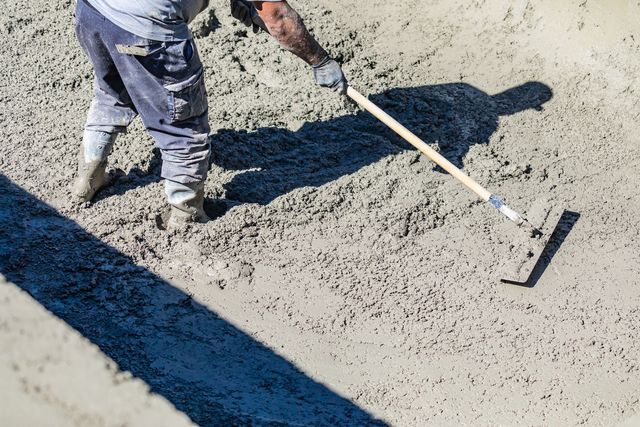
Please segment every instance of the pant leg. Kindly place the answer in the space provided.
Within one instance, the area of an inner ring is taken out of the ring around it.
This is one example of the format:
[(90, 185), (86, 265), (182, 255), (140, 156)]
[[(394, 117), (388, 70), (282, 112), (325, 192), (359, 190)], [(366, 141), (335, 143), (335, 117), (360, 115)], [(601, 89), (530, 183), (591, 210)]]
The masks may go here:
[[(192, 40), (172, 42), (159, 42), (141, 38), (118, 27), (103, 17), (96, 10), (86, 6), (83, 10), (85, 14), (92, 14), (93, 30), (99, 35), (101, 45), (105, 48), (137, 112), (161, 151), (163, 160), (161, 177), (183, 184), (194, 183), (204, 181), (209, 166), (208, 115), (207, 99), (203, 76), (203, 67), (194, 44)], [(137, 46), (136, 54), (122, 53), (122, 46)], [(85, 0), (78, 0), (79, 4)]]
[(185, 184), (204, 181), (209, 167), (210, 146), (209, 142), (208, 105), (203, 72), (203, 68), (192, 40), (177, 42), (167, 42), (158, 47), (154, 46), (150, 48), (151, 54), (145, 57), (137, 57), (129, 55), (121, 55), (116, 61), (124, 81), (145, 125), (161, 151), (163, 161), (161, 174), (163, 178)]
[(76, 8), (76, 22), (75, 29), (77, 38), (82, 48), (92, 63), (94, 71), (93, 97), (85, 125), (85, 130), (112, 133), (124, 132), (136, 115), (135, 109), (122, 81), (107, 47), (104, 43), (98, 29), (102, 20), (93, 13), (87, 13), (88, 5), (83, 1), (79, 1)]

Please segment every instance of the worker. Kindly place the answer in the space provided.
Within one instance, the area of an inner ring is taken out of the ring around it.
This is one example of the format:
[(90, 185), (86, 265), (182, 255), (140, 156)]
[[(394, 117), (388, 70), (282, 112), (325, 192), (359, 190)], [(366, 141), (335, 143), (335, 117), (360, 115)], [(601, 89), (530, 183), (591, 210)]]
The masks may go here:
[[(109, 183), (110, 177), (106, 172), (107, 158), (119, 133), (124, 132), (135, 116), (139, 115), (161, 152), (162, 160), (161, 176), (165, 179), (165, 191), (170, 209), (168, 227), (180, 227), (193, 222), (206, 222), (208, 218), (203, 208), (204, 186), (209, 164), (208, 107), (202, 64), (188, 24), (208, 6), (208, 0), (78, 0), (75, 13), (75, 29), (80, 45), (92, 63), (94, 71), (93, 98), (87, 115), (79, 157), (78, 177), (72, 191), (81, 202), (90, 201), (98, 191)], [(309, 64), (316, 83), (342, 94), (346, 93), (347, 82), (339, 64), (325, 51), (308, 31), (298, 13), (285, 1), (259, 1), (231, 0), (231, 15), (256, 31), (267, 30), (283, 47)]]

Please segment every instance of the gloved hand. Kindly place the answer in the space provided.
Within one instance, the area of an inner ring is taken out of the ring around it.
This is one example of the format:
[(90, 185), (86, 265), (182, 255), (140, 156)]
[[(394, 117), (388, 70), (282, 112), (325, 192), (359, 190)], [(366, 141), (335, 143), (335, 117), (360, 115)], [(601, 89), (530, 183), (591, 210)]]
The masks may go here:
[(259, 18), (251, 2), (246, 0), (230, 0), (231, 13), (233, 17), (237, 19), (241, 22), (247, 27), (251, 27), (254, 33), (258, 33), (262, 27), (256, 21), (255, 17)]
[(340, 66), (337, 62), (328, 55), (319, 63), (312, 66), (313, 74), (316, 83), (321, 86), (329, 88), (334, 91), (343, 95), (345, 95), (347, 90), (348, 84)]

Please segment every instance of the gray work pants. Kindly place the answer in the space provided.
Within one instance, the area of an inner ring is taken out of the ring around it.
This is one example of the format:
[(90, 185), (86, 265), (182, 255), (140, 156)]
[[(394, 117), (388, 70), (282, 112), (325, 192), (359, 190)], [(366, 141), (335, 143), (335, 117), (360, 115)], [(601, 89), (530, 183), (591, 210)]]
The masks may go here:
[(203, 77), (203, 68), (193, 40), (162, 42), (145, 39), (128, 32), (117, 26), (107, 19), (84, 0), (78, 0), (75, 17), (77, 39), (94, 66), (94, 94), (84, 130), (114, 133), (123, 132), (136, 115), (140, 116), (162, 154), (162, 177), (177, 183), (192, 184), (204, 181), (208, 169), (209, 149), (208, 103)]

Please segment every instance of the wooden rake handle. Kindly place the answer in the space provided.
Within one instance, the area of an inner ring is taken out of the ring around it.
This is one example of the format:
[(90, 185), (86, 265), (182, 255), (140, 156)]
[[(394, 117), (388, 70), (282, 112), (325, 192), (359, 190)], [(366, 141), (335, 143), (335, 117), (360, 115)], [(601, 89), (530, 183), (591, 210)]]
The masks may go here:
[(510, 219), (520, 225), (525, 221), (518, 213), (507, 207), (501, 199), (494, 195), (463, 172), (444, 157), (428, 145), (418, 137), (356, 90), (350, 86), (347, 89), (347, 95), (363, 108), (372, 114), (434, 162), (458, 180), (483, 200), (489, 203)]

